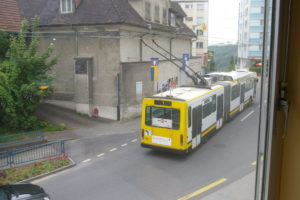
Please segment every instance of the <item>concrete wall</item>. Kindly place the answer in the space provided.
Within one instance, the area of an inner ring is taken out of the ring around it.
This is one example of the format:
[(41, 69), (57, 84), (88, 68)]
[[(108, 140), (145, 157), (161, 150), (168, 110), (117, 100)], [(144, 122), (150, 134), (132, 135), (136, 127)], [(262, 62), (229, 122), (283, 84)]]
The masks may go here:
[[(57, 65), (53, 68), (52, 73), (57, 75), (53, 84), (54, 88), (54, 93), (52, 99), (75, 102), (75, 107), (77, 111), (85, 114), (116, 120), (118, 116), (118, 98), (117, 75), (120, 74), (121, 78), (120, 82), (121, 86), (121, 102), (120, 117), (125, 118), (140, 115), (140, 106), (143, 97), (151, 95), (156, 92), (158, 83), (154, 83), (150, 81), (150, 58), (157, 57), (160, 59), (160, 69), (158, 82), (162, 82), (172, 78), (176, 77), (179, 83), (185, 83), (186, 78), (183, 77), (179, 70), (163, 57), (141, 43), (140, 37), (144, 32), (149, 33), (149, 31), (141, 28), (130, 26), (118, 26), (114, 27), (104, 26), (84, 26), (71, 29), (63, 29), (64, 33), (57, 33), (58, 29), (48, 30), (44, 30), (48, 32), (57, 32), (49, 36), (41, 38), (41, 44), (40, 48), (45, 48), (51, 44), (55, 47), (55, 55), (58, 59)], [(165, 32), (151, 31), (151, 34), (145, 35), (143, 38), (147, 44), (162, 53), (169, 59), (170, 55), (158, 48), (153, 44), (152, 39), (168, 51), (170, 51), (176, 56), (181, 59), (183, 53), (191, 53), (191, 38), (182, 36), (178, 36)], [(89, 79), (92, 80), (91, 89), (82, 84), (88, 81), (80, 75), (75, 75), (75, 58), (90, 58), (93, 69)], [(104, 31), (110, 31), (128, 36), (115, 39), (105, 38), (98, 35)], [(190, 65), (200, 69), (202, 60), (195, 61), (191, 60)], [(140, 94), (135, 93), (137, 88), (143, 92)], [(91, 94), (90, 98), (86, 90), (90, 90)], [(87, 96), (91, 99), (88, 103)], [(94, 112), (97, 108), (98, 112)]]
[[(131, 117), (140, 116), (141, 112), (141, 106), (143, 97), (151, 96), (156, 93), (157, 93), (158, 85), (159, 84), (166, 81), (171, 78), (178, 78), (178, 86), (181, 84), (188, 84), (193, 82), (188, 78), (175, 66), (171, 62), (167, 61), (160, 61), (159, 70), (158, 81), (151, 81), (150, 77), (150, 73), (151, 63), (149, 62), (123, 63), (122, 64), (122, 78), (121, 101), (121, 107), (122, 119), (131, 118)], [(196, 71), (201, 71), (201, 66), (202, 60), (198, 58), (191, 58), (189, 66)], [(137, 94), (137, 82), (142, 82), (142, 95)], [(176, 61), (175, 62), (181, 66), (180, 62)]]
[(42, 50), (46, 49), (50, 45), (54, 47), (53, 57), (57, 57), (57, 64), (52, 68), (51, 73), (55, 76), (55, 80), (52, 85), (54, 88), (54, 93), (49, 97), (58, 100), (67, 100), (71, 101), (74, 100), (74, 57), (76, 52), (75, 43), (75, 37), (71, 36), (65, 37), (55, 34), (48, 35), (48, 34), (41, 37), (40, 42), (39, 49)]

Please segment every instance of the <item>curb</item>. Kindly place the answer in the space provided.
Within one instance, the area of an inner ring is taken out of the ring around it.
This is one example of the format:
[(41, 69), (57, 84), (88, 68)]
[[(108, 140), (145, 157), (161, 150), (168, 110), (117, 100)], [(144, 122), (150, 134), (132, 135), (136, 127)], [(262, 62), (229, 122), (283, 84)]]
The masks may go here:
[(71, 164), (67, 166), (60, 168), (57, 169), (53, 171), (42, 174), (39, 175), (28, 179), (23, 180), (19, 182), (16, 183), (26, 183), (39, 179), (44, 178), (44, 177), (52, 175), (65, 170), (76, 166), (76, 164), (74, 160), (70, 157), (67, 158), (71, 161)]

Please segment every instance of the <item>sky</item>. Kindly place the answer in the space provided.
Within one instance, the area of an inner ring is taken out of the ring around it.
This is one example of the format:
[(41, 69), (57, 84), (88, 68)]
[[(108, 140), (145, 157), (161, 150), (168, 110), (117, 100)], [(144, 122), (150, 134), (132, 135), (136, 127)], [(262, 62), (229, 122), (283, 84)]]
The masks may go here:
[(238, 18), (239, 4), (239, 0), (209, 0), (209, 16), (208, 31), (208, 35), (209, 45), (219, 43), (236, 42), (238, 38)]

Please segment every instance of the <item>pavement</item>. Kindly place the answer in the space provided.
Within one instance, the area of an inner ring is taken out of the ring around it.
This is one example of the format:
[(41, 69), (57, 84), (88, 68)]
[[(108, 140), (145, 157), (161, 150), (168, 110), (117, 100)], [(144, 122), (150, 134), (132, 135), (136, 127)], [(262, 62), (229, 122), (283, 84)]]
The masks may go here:
[(256, 175), (255, 171), (254, 171), (240, 179), (235, 181), (212, 193), (208, 195), (203, 198), (200, 199), (202, 200), (254, 200), (255, 190), (254, 186), (255, 182), (255, 175)]
[[(66, 140), (78, 141), (81, 140), (92, 139), (105, 141), (106, 138), (122, 136), (126, 137), (133, 136), (138, 137), (140, 122), (140, 118), (137, 118), (125, 121), (112, 121), (99, 119), (89, 118), (88, 117), (76, 114), (72, 111), (47, 104), (43, 104), (40, 108), (38, 112), (41, 118), (56, 123), (65, 123), (68, 130), (52, 133), (46, 136), (47, 141)], [(254, 199), (255, 170), (254, 172), (253, 170), (245, 176), (239, 177), (235, 180), (230, 180), (225, 183), (207, 190), (202, 196), (200, 200), (250, 200)], [(77, 148), (76, 144), (73, 149)], [(196, 195), (194, 199), (198, 199)]]

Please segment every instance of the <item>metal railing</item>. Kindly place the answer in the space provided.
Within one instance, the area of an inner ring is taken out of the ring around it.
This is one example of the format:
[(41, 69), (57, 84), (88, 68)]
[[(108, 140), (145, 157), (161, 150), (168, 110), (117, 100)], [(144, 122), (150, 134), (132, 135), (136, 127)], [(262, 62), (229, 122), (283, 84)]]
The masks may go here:
[(20, 145), (25, 144), (42, 141), (44, 140), (44, 131), (30, 131), (32, 132), (27, 132), (15, 134), (8, 135), (4, 136), (0, 136), (0, 148), (4, 148), (7, 147)]
[(55, 142), (51, 142), (43, 144), (36, 145), (24, 147), (22, 148), (17, 148), (10, 150), (2, 152), (0, 152), (0, 168), (4, 168), (11, 167), (23, 164), (52, 157), (64, 154), (65, 153), (64, 142), (65, 141), (57, 141)]

